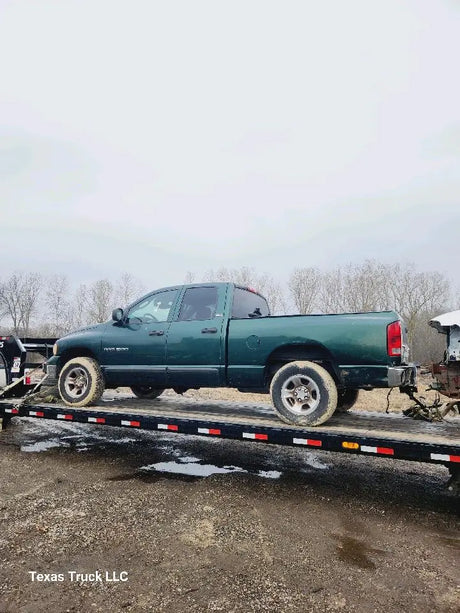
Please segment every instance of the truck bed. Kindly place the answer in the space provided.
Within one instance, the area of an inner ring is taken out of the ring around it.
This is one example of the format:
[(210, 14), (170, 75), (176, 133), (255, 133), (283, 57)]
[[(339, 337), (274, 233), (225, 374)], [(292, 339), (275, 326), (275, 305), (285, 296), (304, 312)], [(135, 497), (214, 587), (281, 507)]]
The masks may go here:
[(277, 418), (269, 404), (239, 404), (230, 402), (200, 401), (177, 397), (163, 397), (153, 400), (143, 400), (123, 394), (107, 392), (99, 405), (77, 409), (58, 404), (21, 405), (19, 401), (0, 400), (0, 417), (20, 416), (73, 421), (98, 425), (130, 427), (152, 430), (165, 430), (175, 433), (201, 435), (278, 444), (319, 448), (350, 453), (357, 453), (428, 462), (440, 462), (448, 464), (460, 464), (460, 418), (451, 418), (442, 422), (431, 423), (405, 417), (401, 414), (357, 411), (335, 414), (324, 426), (303, 428), (284, 423)]

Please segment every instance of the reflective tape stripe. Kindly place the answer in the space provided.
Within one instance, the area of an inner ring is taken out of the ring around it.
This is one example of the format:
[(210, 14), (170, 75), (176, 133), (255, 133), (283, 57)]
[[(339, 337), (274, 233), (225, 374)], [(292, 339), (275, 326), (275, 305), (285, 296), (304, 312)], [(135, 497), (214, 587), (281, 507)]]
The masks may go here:
[(125, 426), (140, 427), (140, 422), (138, 421), (133, 421), (121, 420), (121, 425)]
[(373, 453), (385, 455), (394, 455), (394, 450), (391, 448), (379, 447), (375, 447), (362, 445), (361, 447), (361, 451), (368, 453)]
[(221, 431), (222, 430), (218, 429), (198, 428), (197, 430), (199, 434), (217, 435), (221, 435)]
[(28, 412), (29, 416), (43, 417), (44, 416), (44, 412), (38, 411), (30, 411)]
[(454, 462), (460, 463), (460, 456), (451, 455), (443, 454), (439, 454), (431, 453), (430, 455), (431, 459), (439, 461)]
[(178, 427), (177, 425), (165, 424), (158, 424), (157, 428), (159, 429), (173, 431), (178, 431)]
[(9, 408), (5, 409), (5, 411), (6, 413), (17, 414), (19, 413), (19, 410), (16, 408)]
[(243, 438), (251, 439), (256, 440), (268, 440), (268, 436), (267, 434), (255, 433), (249, 433), (243, 432), (242, 435)]
[(322, 446), (322, 442), (321, 440), (307, 439), (297, 438), (293, 438), (293, 443), (296, 444), (300, 445), (313, 446), (320, 447)]
[(105, 418), (97, 417), (88, 417), (88, 422), (93, 423), (97, 423), (104, 424), (105, 422)]
[(69, 414), (58, 414), (57, 417), (57, 419), (72, 420), (73, 420), (73, 416)]

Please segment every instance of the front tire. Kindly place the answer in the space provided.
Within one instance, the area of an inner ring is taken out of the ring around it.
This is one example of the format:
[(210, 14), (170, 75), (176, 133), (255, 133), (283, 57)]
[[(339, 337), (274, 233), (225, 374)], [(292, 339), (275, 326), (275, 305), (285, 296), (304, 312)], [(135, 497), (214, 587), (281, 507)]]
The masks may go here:
[(333, 414), (337, 406), (337, 388), (331, 375), (321, 366), (315, 363), (307, 361), (288, 363), (277, 371), (271, 382), (270, 391), (274, 408), (280, 419), (287, 423), (303, 426), (317, 426), (327, 421)]
[(154, 388), (150, 386), (131, 386), (131, 390), (136, 397), (143, 399), (154, 399), (160, 396), (165, 390), (161, 389)]
[(66, 405), (73, 407), (82, 407), (95, 403), (99, 400), (103, 393), (105, 385), (101, 370), (96, 360), (86, 357), (78, 357), (70, 360), (63, 366), (59, 375), (58, 386), (59, 395)]

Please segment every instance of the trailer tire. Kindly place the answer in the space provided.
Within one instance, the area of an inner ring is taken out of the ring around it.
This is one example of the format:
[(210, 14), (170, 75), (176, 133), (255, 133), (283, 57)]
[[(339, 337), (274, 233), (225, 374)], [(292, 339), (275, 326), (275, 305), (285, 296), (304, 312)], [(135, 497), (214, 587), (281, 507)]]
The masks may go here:
[(332, 377), (326, 369), (316, 363), (308, 361), (297, 361), (288, 363), (277, 371), (272, 380), (270, 388), (270, 392), (274, 408), (280, 419), (287, 423), (303, 426), (316, 426), (322, 424), (330, 418), (336, 409), (337, 405), (337, 387)]
[(66, 405), (74, 407), (83, 407), (97, 402), (103, 394), (105, 384), (102, 372), (97, 361), (92, 358), (86, 357), (78, 357), (70, 360), (64, 365), (59, 374), (58, 386), (59, 394)]
[(352, 388), (348, 388), (343, 391), (338, 393), (338, 398), (336, 412), (345, 412), (354, 406), (357, 401), (359, 394), (359, 390)]
[(165, 390), (156, 388), (149, 386), (145, 386), (139, 385), (141, 386), (131, 386), (131, 390), (136, 397), (143, 399), (154, 399), (160, 396)]

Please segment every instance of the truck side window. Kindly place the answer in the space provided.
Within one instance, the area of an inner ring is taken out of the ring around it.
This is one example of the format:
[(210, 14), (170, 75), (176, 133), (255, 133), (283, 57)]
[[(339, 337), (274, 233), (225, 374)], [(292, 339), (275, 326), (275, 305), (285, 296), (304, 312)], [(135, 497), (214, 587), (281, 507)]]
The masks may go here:
[(167, 322), (171, 308), (174, 306), (177, 296), (178, 290), (168, 290), (168, 291), (152, 294), (131, 308), (128, 315), (130, 321), (137, 318), (143, 322), (141, 323), (162, 322)]
[(216, 287), (197, 287), (187, 289), (185, 292), (178, 319), (180, 321), (205, 320), (214, 319), (217, 308), (217, 302), (218, 296)]
[(266, 317), (270, 315), (269, 309), (266, 300), (261, 296), (251, 291), (241, 288), (235, 287), (234, 292), (232, 312), (232, 318), (249, 318)]

